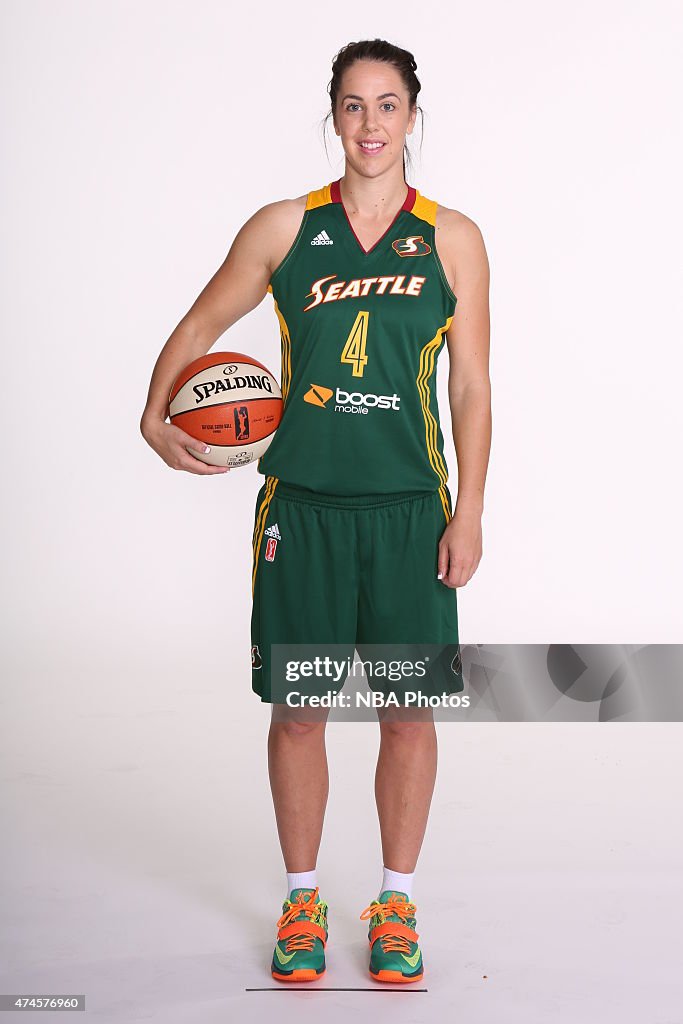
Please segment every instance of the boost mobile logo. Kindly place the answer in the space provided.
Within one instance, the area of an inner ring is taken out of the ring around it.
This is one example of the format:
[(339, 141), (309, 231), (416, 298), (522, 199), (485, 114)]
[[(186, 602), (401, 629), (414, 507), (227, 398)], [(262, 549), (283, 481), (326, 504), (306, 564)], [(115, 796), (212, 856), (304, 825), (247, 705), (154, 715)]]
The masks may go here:
[(369, 408), (388, 409), (399, 411), (400, 397), (396, 394), (390, 396), (356, 392), (348, 392), (338, 387), (335, 392), (331, 389), (321, 385), (313, 384), (304, 396), (304, 402), (325, 408), (330, 398), (335, 394), (335, 411), (367, 414)]

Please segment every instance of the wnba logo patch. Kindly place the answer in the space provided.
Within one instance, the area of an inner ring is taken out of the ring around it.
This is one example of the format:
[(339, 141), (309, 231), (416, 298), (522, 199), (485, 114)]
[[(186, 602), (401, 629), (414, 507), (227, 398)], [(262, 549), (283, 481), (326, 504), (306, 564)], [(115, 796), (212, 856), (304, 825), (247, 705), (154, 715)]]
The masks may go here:
[(258, 644), (251, 646), (251, 661), (252, 669), (256, 670), (262, 668), (262, 661), (260, 653)]
[(392, 243), (392, 247), (400, 257), (413, 256), (419, 256), (428, 254), (432, 251), (430, 245), (424, 241), (423, 236), (409, 236), (406, 238), (395, 239)]
[(265, 530), (265, 534), (268, 538), (265, 551), (265, 559), (272, 562), (274, 559), (277, 548), (278, 541), (282, 539), (277, 522)]

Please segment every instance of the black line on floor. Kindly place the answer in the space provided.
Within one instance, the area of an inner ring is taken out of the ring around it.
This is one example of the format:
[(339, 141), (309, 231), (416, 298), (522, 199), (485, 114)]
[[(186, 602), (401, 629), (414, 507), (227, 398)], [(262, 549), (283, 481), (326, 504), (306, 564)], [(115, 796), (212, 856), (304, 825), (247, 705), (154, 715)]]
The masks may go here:
[[(336, 992), (343, 991), (358, 991), (377, 992), (388, 991), (399, 992), (404, 994), (429, 992), (426, 988), (388, 988), (383, 989), (371, 987), (363, 988), (355, 987), (325, 987), (307, 984), (298, 986), (287, 983), (286, 987), (283, 985), (268, 987), (245, 988), (246, 992), (271, 991), (310, 991), (308, 992), (332, 991)], [(386, 985), (392, 983), (382, 983)], [(401, 983), (393, 983), (398, 985)]]

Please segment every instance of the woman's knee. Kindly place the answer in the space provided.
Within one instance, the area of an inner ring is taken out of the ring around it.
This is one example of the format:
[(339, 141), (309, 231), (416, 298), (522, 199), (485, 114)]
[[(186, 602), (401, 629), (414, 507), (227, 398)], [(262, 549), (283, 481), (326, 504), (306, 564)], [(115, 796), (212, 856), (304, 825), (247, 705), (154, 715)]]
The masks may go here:
[(394, 740), (404, 740), (414, 742), (422, 738), (433, 735), (434, 725), (432, 714), (418, 715), (412, 714), (387, 714), (379, 715), (379, 721), (381, 736)]
[(320, 714), (314, 713), (309, 709), (303, 714), (301, 708), (291, 708), (280, 705), (273, 705), (273, 711), (271, 717), (271, 731), (278, 730), (293, 739), (299, 738), (303, 739), (321, 735), (325, 731), (327, 720), (327, 709), (316, 709), (316, 711), (325, 712)]

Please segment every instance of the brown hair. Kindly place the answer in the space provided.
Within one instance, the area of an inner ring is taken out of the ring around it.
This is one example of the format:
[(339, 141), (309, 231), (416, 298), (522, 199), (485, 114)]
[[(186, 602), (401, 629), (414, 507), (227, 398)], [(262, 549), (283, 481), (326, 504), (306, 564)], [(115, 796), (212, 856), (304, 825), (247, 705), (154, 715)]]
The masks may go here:
[[(332, 77), (328, 85), (331, 107), (323, 122), (323, 133), (328, 118), (334, 118), (343, 72), (358, 60), (372, 60), (388, 63), (396, 68), (409, 95), (410, 110), (417, 106), (422, 118), (422, 129), (424, 122), (424, 112), (417, 102), (417, 96), (421, 89), (421, 85), (416, 73), (417, 65), (412, 53), (377, 37), (376, 39), (348, 43), (335, 56), (332, 66)], [(403, 167), (404, 179), (406, 175), (406, 156), (410, 165), (411, 158), (407, 145), (404, 143)], [(420, 139), (420, 149), (423, 143)]]

